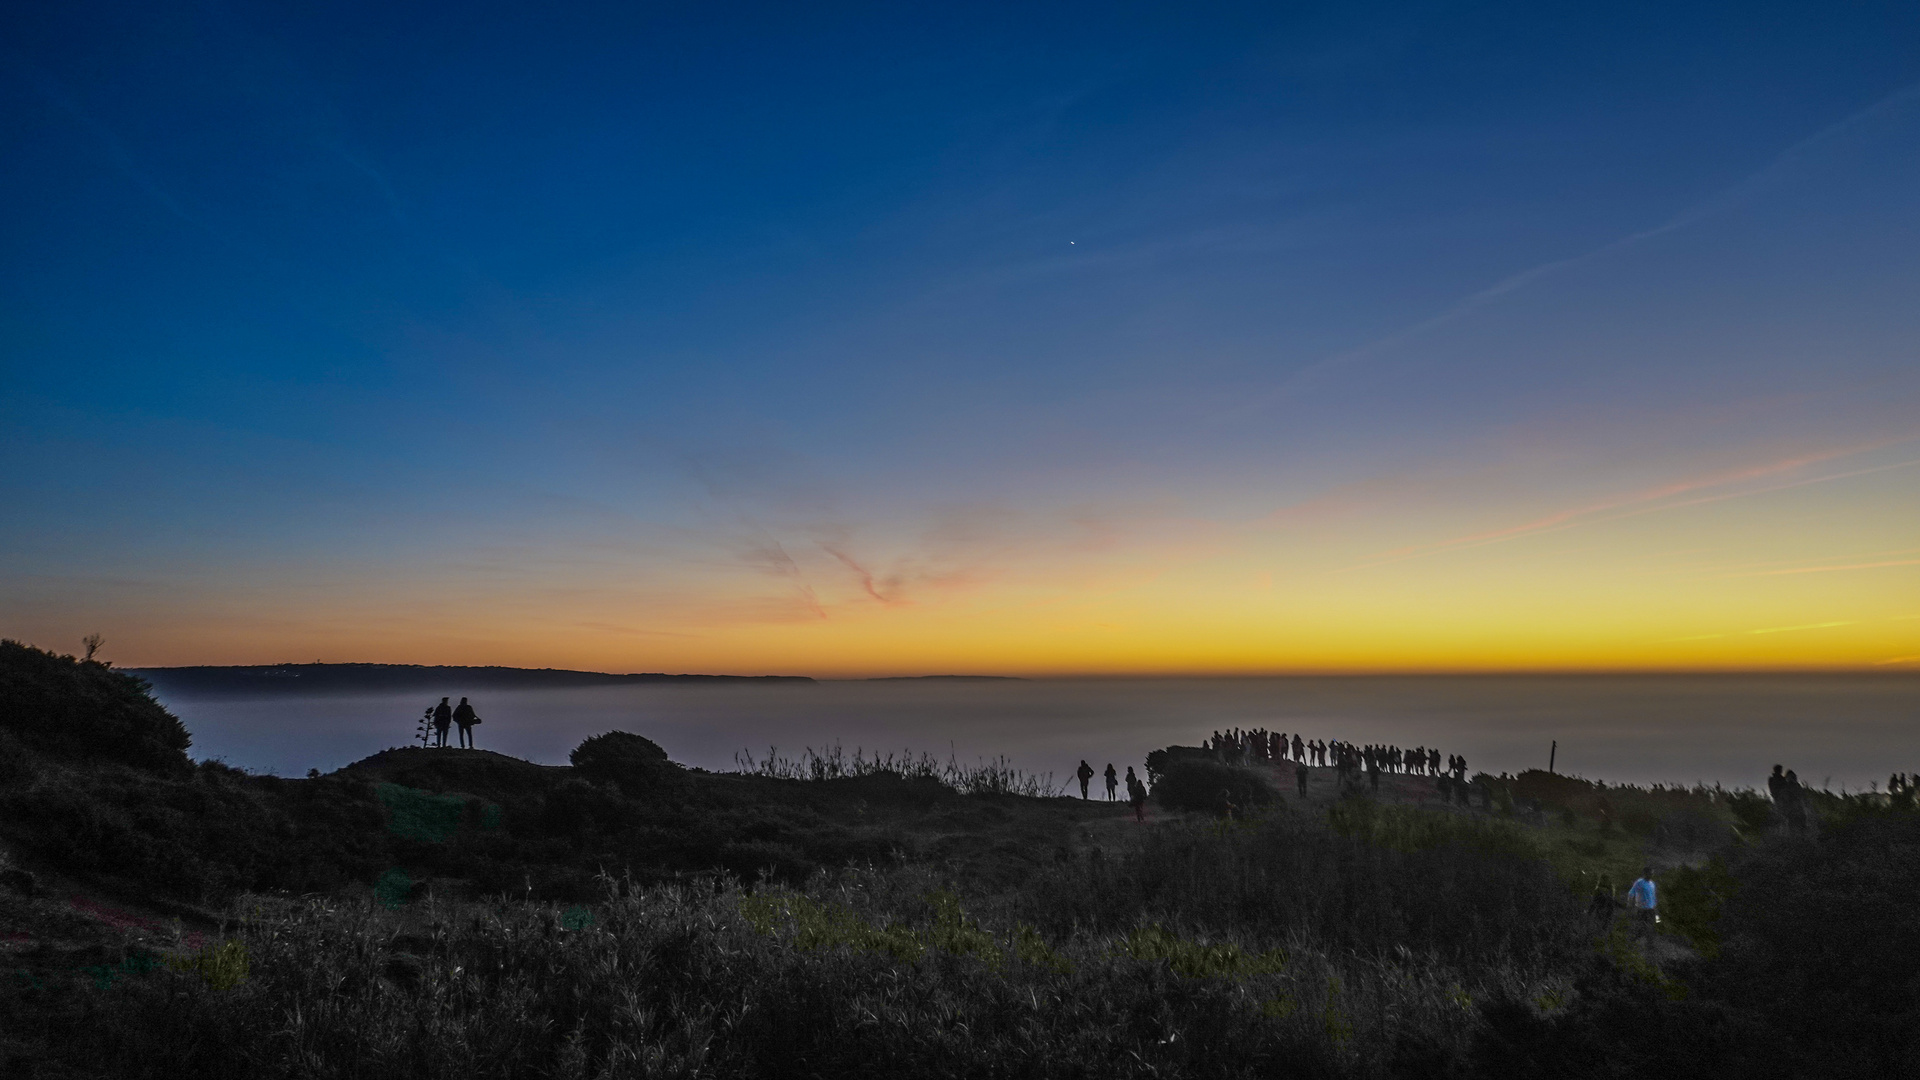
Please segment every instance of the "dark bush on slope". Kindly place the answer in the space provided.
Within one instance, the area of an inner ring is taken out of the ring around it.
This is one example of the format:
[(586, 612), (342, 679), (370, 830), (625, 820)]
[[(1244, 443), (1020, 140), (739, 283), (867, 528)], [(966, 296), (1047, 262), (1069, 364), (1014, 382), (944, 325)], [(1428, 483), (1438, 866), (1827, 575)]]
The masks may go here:
[(665, 751), (649, 739), (624, 731), (612, 731), (588, 738), (572, 751), (569, 759), (576, 773), (589, 780), (616, 782), (630, 795), (639, 795), (652, 789), (672, 785), (684, 770), (669, 759)]
[(1242, 812), (1274, 804), (1279, 799), (1272, 786), (1253, 770), (1208, 760), (1183, 758), (1166, 761), (1152, 790), (1153, 798), (1166, 808), (1217, 814), (1223, 813), (1227, 799)]
[(1147, 830), (1117, 855), (1075, 860), (1035, 876), (1022, 895), (1018, 915), (1049, 933), (1065, 935), (1078, 930), (1117, 931), (1149, 918), (1201, 933), (1280, 941), (1298, 932), (1337, 950), (1371, 956), (1400, 947), (1465, 961), (1551, 967), (1585, 951), (1592, 931), (1580, 903), (1518, 827), (1462, 819), (1445, 813), (1388, 807), (1357, 799), (1336, 809), (1332, 828), (1305, 815), (1278, 814), (1250, 823), (1176, 826)]
[(1724, 902), (1717, 929), (1723, 952), (1696, 980), (1701, 990), (1764, 1017), (1768, 1026), (1825, 1060), (1862, 1075), (1894, 1075), (1909, 1071), (1920, 1057), (1920, 979), (1913, 963), (1920, 949), (1920, 813), (1866, 810), (1829, 825), (1818, 836), (1782, 836), (1748, 853), (1732, 867), (1738, 886)]
[(191, 740), (183, 724), (150, 696), (145, 681), (114, 671), (105, 664), (52, 654), (11, 640), (0, 641), (0, 727), (9, 731), (24, 745), (52, 757), (91, 762), (116, 762), (155, 772), (184, 774), (192, 767), (186, 753)]

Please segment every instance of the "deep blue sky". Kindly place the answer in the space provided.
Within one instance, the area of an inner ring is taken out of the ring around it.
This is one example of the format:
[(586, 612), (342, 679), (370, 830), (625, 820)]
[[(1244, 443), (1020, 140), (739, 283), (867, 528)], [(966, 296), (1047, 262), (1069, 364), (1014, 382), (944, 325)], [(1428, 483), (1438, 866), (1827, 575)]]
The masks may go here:
[[(1008, 664), (981, 642), (1026, 634), (1074, 642), (1037, 667), (1208, 666), (1170, 644), (1222, 619), (1271, 644), (1220, 663), (1286, 668), (1327, 611), (1367, 611), (1345, 656), (1419, 623), (1430, 637), (1378, 651), (1382, 663), (1446, 662), (1452, 582), (1502, 597), (1482, 645), (1505, 656), (1540, 628), (1525, 599), (1553, 580), (1614, 580), (1587, 615), (1641, 614), (1616, 640), (1565, 644), (1618, 659), (1678, 624), (1647, 569), (1504, 551), (1509, 566), (1421, 564), (1432, 577), (1357, 584), (1350, 565), (1436, 549), (1632, 499), (1889, 467), (1834, 508), (1798, 502), (1597, 545), (1661, 553), (1714, 549), (1710, 568), (1904, 558), (1916, 422), (1920, 9), (1913, 5), (1383, 5), (872, 7), (413, 5), (68, 5), (0, 15), (0, 634), (57, 644), (101, 628), (130, 663), (306, 658), (851, 670)], [(1865, 625), (1863, 609), (1822, 617), (1817, 591), (1726, 616), (1725, 634), (1760, 633), (1780, 619)], [(1841, 650), (1850, 663), (1920, 652), (1911, 621)], [(1299, 604), (1244, 612), (1226, 593), (1275, 579)], [(1330, 499), (1363, 512), (1275, 535), (1273, 522)], [(1699, 585), (1695, 607), (1726, 610), (1730, 585)], [(1899, 568), (1859, 590), (1868, 599), (1915, 581)], [(1749, 551), (1752, 536), (1791, 534), (1798, 547)], [(1426, 581), (1432, 609), (1393, 609)]]

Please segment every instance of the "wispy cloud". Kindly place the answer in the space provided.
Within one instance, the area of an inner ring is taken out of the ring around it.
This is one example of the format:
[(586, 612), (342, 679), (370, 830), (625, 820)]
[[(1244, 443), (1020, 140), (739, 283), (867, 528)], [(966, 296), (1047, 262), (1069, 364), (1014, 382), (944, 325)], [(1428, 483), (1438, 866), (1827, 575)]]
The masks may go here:
[(1753, 629), (1744, 632), (1750, 635), (1760, 635), (1829, 628), (1842, 626), (1855, 625), (1855, 621), (1847, 620), (1836, 620), (1809, 624)]
[(1745, 497), (1920, 465), (1920, 458), (1710, 494), (1695, 494), (1791, 474), (1816, 464), (1843, 459), (1920, 438), (1920, 434), (1907, 434), (1896, 438), (1785, 459), (1762, 465), (1682, 480), (1556, 512), (1516, 525), (1461, 536), (1425, 545), (1414, 545), (1382, 552), (1374, 558), (1333, 572), (1347, 572), (1455, 550), (1479, 547), (1582, 526)]
[(1725, 575), (1731, 577), (1749, 577), (1791, 575), (1872, 569), (1920, 565), (1920, 559), (1901, 559), (1833, 565), (1821, 565)]
[(1808, 156), (1880, 118), (1920, 102), (1920, 82), (1902, 88), (1782, 150), (1758, 170), (1658, 224), (1624, 235), (1581, 253), (1544, 262), (1509, 275), (1457, 301), (1434, 315), (1394, 332), (1330, 356), (1295, 371), (1269, 392), (1232, 411), (1237, 416), (1258, 412), (1294, 395), (1320, 378), (1382, 354), (1461, 319), (1537, 281), (1677, 231), (1738, 206), (1775, 181)]
[[(853, 572), (867, 595), (883, 604), (892, 604), (905, 602), (903, 597), (885, 595), (876, 587), (873, 573), (852, 557), (837, 548), (823, 544), (821, 548)], [(897, 581), (889, 581), (889, 587), (897, 585)]]
[(1692, 635), (1655, 640), (1649, 644), (1660, 644), (1722, 639), (1741, 636), (1762, 635), (1832, 628), (1858, 624), (1852, 620), (1836, 620), (1815, 623), (1776, 627), (1755, 628), (1742, 631), (1733, 631)]

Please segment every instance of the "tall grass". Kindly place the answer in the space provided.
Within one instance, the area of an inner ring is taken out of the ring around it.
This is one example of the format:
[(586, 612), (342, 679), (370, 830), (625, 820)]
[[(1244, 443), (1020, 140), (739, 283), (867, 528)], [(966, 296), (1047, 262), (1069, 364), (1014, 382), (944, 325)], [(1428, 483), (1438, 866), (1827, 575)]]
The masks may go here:
[(858, 746), (850, 756), (839, 743), (819, 750), (807, 746), (797, 759), (781, 754), (777, 747), (770, 747), (763, 757), (743, 749), (734, 756), (741, 774), (780, 779), (823, 781), (889, 774), (909, 779), (933, 779), (963, 794), (996, 794), (1046, 798), (1060, 795), (1065, 787), (1049, 773), (1035, 774), (1016, 767), (1003, 755), (966, 766), (952, 754), (943, 762), (929, 753), (904, 750), (898, 754), (876, 752), (870, 757)]
[(914, 880), (875, 881), (854, 877), (750, 894), (725, 884), (613, 889), (589, 918), (548, 905), (430, 901), (403, 913), (363, 904), (253, 900), (237, 935), (248, 961), (245, 980), (222, 989), (165, 969), (94, 994), (74, 1021), (97, 1032), (71, 1050), (70, 1063), (114, 1075), (437, 1077), (760, 1076), (944, 1076), (1391, 1075), (1404, 1058), (1445, 1063), (1467, 1052), (1476, 998), (1494, 991), (1483, 976), (1421, 956), (1351, 957), (1301, 941), (1282, 951), (1187, 936), (1156, 925), (1049, 941), (1034, 928), (974, 916), (952, 892)]

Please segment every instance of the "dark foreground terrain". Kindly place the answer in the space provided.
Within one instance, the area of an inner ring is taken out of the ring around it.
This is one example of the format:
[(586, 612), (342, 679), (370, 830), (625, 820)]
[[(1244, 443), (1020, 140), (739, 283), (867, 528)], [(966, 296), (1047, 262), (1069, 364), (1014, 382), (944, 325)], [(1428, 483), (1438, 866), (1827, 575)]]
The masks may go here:
[[(1497, 796), (1486, 809), (1436, 800), (1430, 781), (1397, 775), (1368, 795), (1341, 794), (1329, 770), (1315, 770), (1304, 796), (1269, 770), (1162, 754), (1145, 825), (1119, 804), (1015, 795), (1016, 784), (865, 766), (803, 779), (683, 770), (641, 737), (616, 733), (583, 742), (569, 767), (541, 766), (481, 751), (394, 749), (323, 777), (275, 779), (188, 759), (188, 734), (131, 676), (5, 643), (0, 665), (0, 1077), (1197, 1076), (1462, 1077), (1907, 1076), (1920, 1054), (1920, 817), (1905, 800), (1815, 795), (1807, 829), (1785, 829), (1763, 795), (1609, 787), (1537, 773), (1485, 779)], [(1607, 901), (1645, 860), (1660, 868), (1664, 923), (1641, 941)], [(1187, 791), (1235, 790), (1234, 821)]]

